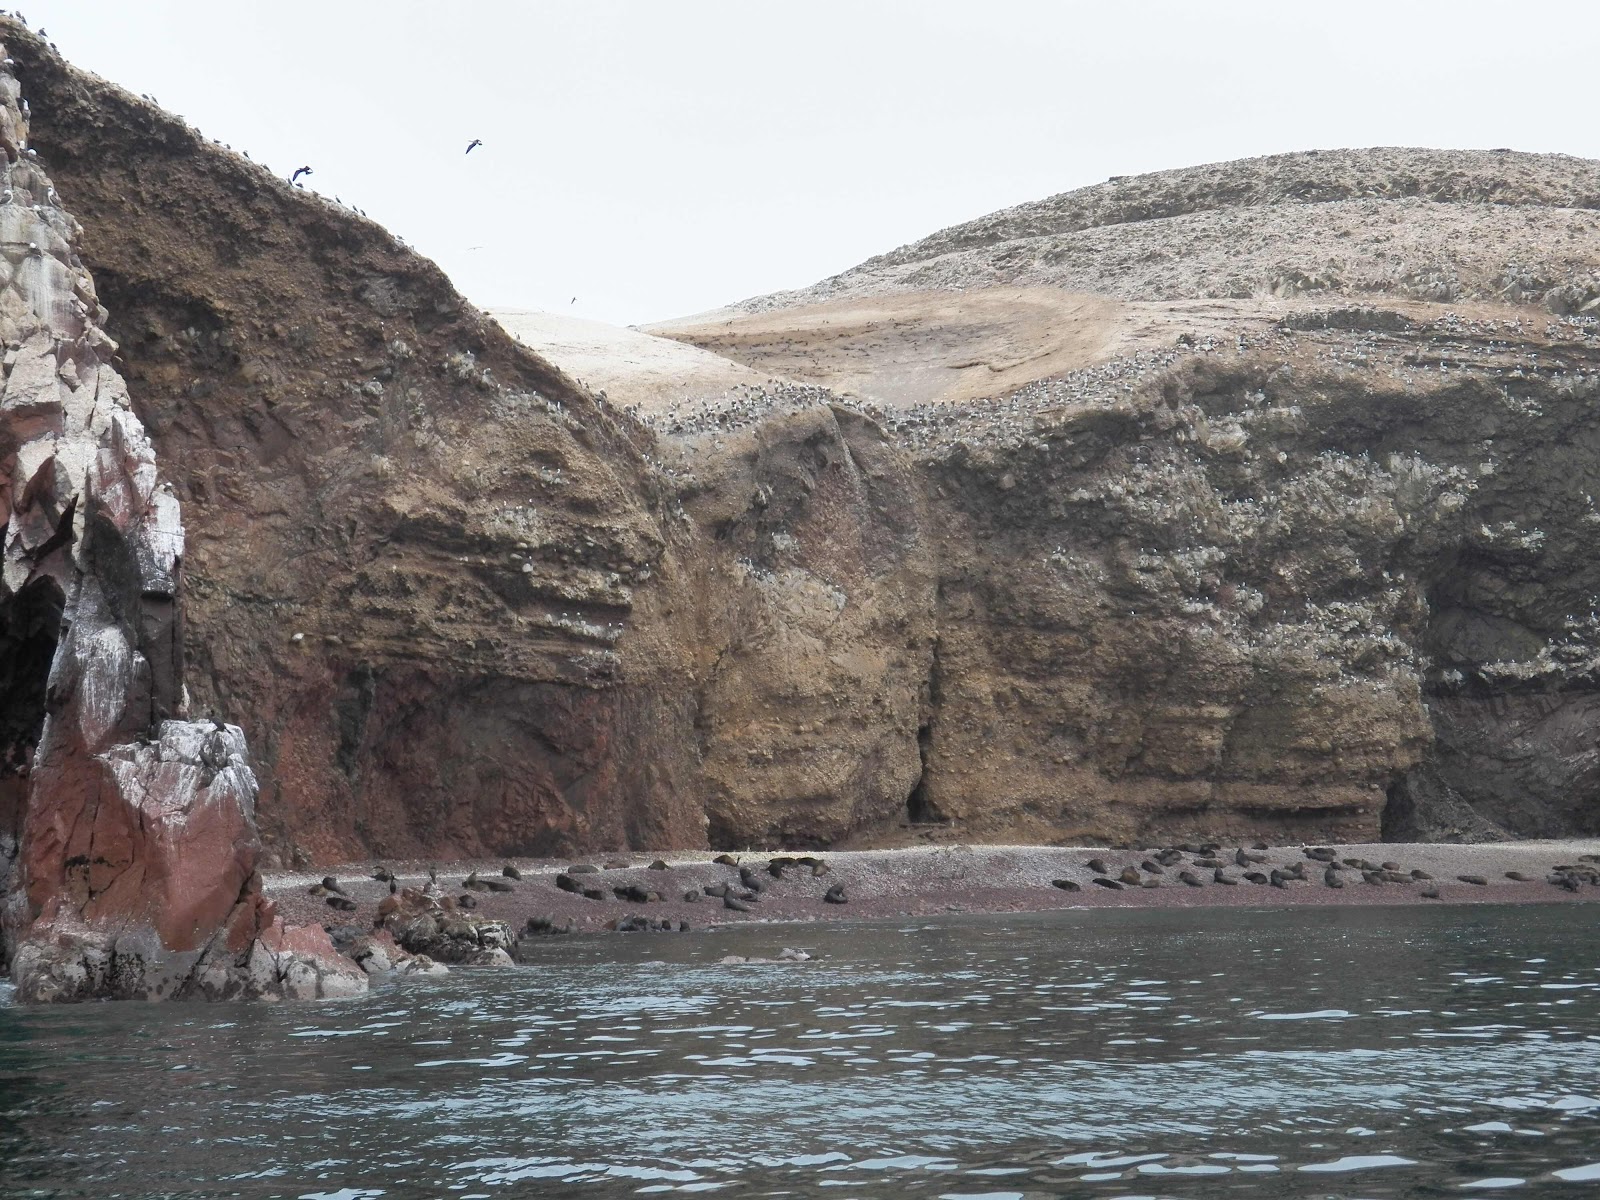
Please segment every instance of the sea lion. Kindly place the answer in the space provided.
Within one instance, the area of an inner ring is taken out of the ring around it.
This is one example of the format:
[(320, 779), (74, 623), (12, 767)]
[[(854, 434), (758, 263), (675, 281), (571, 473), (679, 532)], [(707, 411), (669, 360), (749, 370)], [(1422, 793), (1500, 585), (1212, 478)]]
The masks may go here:
[[(1171, 866), (1183, 861), (1184, 852), (1176, 849), (1164, 849), (1154, 856), (1156, 861), (1166, 866)], [(1189, 848), (1185, 847), (1185, 851)]]
[(457, 898), (457, 906), (462, 909), (471, 910), (475, 909), (478, 905), (478, 900), (472, 894), (468, 893)]
[(1360, 869), (1362, 864), (1363, 860), (1355, 857), (1346, 857), (1341, 860), (1344, 865), (1352, 869)]
[(738, 859), (731, 855), (726, 853), (722, 853), (713, 858), (713, 862), (721, 865), (734, 866), (738, 866)]
[(1401, 866), (1397, 862), (1388, 861), (1381, 863), (1381, 870), (1390, 871), (1398, 872), (1402, 870)]
[(1281, 871), (1277, 869), (1273, 869), (1269, 874), (1269, 881), (1271, 886), (1283, 889), (1286, 889), (1287, 885), (1286, 881), (1288, 877)]
[(1332, 863), (1337, 857), (1336, 853), (1332, 848), (1318, 847), (1307, 847), (1302, 850), (1308, 859), (1324, 863)]
[(1179, 872), (1178, 876), (1179, 880), (1188, 886), (1198, 888), (1204, 886), (1202, 880), (1195, 875), (1192, 871), (1185, 870)]
[(1221, 861), (1213, 857), (1207, 856), (1193, 858), (1193, 864), (1198, 867), (1209, 870), (1214, 870), (1220, 868), (1224, 865)]
[(1052, 886), (1061, 890), (1069, 892), (1081, 892), (1081, 885), (1074, 881), (1066, 879), (1053, 879)]
[(1422, 889), (1418, 894), (1423, 898), (1436, 900), (1441, 899), (1440, 891), (1437, 885), (1431, 885)]
[(328, 906), (340, 911), (351, 912), (355, 911), (357, 907), (356, 902), (342, 895), (330, 895), (325, 899)]
[(504, 877), (515, 880), (522, 880), (522, 874), (518, 868), (511, 864), (507, 864), (502, 867), (501, 875)]
[(571, 875), (596, 873), (600, 870), (597, 866), (590, 864), (574, 864), (567, 867), (567, 874)]
[(843, 884), (835, 884), (827, 890), (823, 898), (826, 903), (839, 905), (847, 903), (847, 898)]
[(479, 879), (476, 871), (474, 871), (463, 881), (461, 886), (465, 889), (475, 891), (484, 891), (489, 890), (489, 886), (487, 882)]
[(394, 876), (386, 867), (379, 865), (371, 873), (370, 877), (381, 882), (387, 882), (393, 880)]
[(1336, 889), (1345, 887), (1344, 881), (1340, 873), (1331, 866), (1324, 871), (1324, 883), (1327, 887)]
[(1097, 885), (1113, 890), (1122, 890), (1123, 885), (1119, 881), (1103, 876), (1097, 876), (1090, 881)]
[(1162, 885), (1159, 878), (1152, 876), (1141, 881), (1139, 886), (1149, 889), (1158, 888)]
[(683, 893), (682, 900), (688, 903), (698, 903), (702, 898), (702, 894), (700, 890), (691, 889)]
[(1245, 849), (1241, 848), (1235, 852), (1235, 863), (1240, 867), (1248, 867), (1253, 864), (1265, 863), (1266, 855), (1248, 853)]
[(1093, 871), (1098, 875), (1109, 875), (1109, 870), (1108, 866), (1104, 860), (1100, 858), (1091, 858), (1084, 865)]
[(655, 871), (666, 871), (670, 869), (668, 864), (663, 859), (658, 859), (653, 861), (649, 864), (647, 869)]
[(563, 891), (576, 894), (581, 891), (580, 885), (565, 873), (558, 873), (554, 880), (555, 887)]
[(719, 898), (728, 894), (730, 890), (729, 885), (725, 883), (714, 883), (703, 887), (703, 893), (707, 896), (715, 898)]
[(747, 903), (738, 899), (731, 895), (724, 895), (722, 899), (725, 908), (733, 911), (744, 912), (750, 912)]
[(331, 875), (323, 878), (321, 882), (322, 886), (329, 892), (341, 895), (345, 894), (337, 879)]
[(501, 878), (480, 879), (481, 890), (485, 890), (501, 894), (509, 893), (515, 891), (515, 886), (509, 879)]
[(1267, 851), (1271, 849), (1270, 845), (1263, 841), (1257, 841), (1252, 844), (1251, 848), (1256, 851)]
[(1253, 884), (1264, 885), (1269, 882), (1267, 875), (1257, 871), (1245, 872), (1243, 878)]
[(748, 890), (759, 893), (765, 890), (767, 884), (760, 880), (755, 873), (746, 867), (739, 867), (739, 874), (741, 881)]
[(1425, 881), (1432, 880), (1433, 876), (1425, 871), (1418, 869), (1414, 869), (1409, 873), (1411, 879), (1418, 881)]
[(318, 883), (311, 886), (308, 890), (309, 895), (320, 898), (330, 894), (328, 889), (322, 884)]
[(605, 898), (605, 892), (599, 887), (587, 887), (582, 889), (581, 893), (585, 898), (596, 901), (603, 901)]
[(650, 899), (651, 893), (638, 885), (634, 884), (613, 887), (612, 891), (614, 896), (619, 899), (635, 903), (647, 903)]
[(1481, 886), (1488, 886), (1488, 880), (1484, 876), (1472, 874), (1462, 874), (1457, 876), (1458, 880), (1465, 883)]
[(777, 860), (770, 860), (767, 865), (767, 873), (774, 879), (781, 880), (783, 877), (784, 865)]
[(1142, 882), (1138, 869), (1130, 866), (1124, 868), (1118, 878), (1124, 884), (1130, 886), (1137, 886)]
[(811, 863), (811, 876), (814, 878), (819, 878), (826, 875), (831, 871), (831, 866), (826, 862), (821, 860), (817, 860)]
[(1533, 878), (1521, 872), (1513, 870), (1504, 873), (1506, 878), (1518, 882), (1534, 882)]
[(1224, 885), (1237, 886), (1238, 880), (1228, 876), (1223, 868), (1219, 867), (1214, 870), (1213, 877), (1215, 883)]
[(1159, 875), (1164, 874), (1164, 868), (1153, 860), (1146, 858), (1140, 864), (1141, 869), (1150, 874)]
[(1372, 886), (1379, 886), (1383, 885), (1385, 881), (1381, 872), (1374, 870), (1363, 870), (1362, 873), (1365, 883)]

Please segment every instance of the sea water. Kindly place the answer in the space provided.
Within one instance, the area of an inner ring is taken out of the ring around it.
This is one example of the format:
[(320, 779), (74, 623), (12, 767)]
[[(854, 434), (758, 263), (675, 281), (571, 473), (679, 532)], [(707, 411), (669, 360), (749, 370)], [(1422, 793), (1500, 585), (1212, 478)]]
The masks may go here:
[[(717, 932), (550, 938), (519, 968), (456, 970), (447, 980), (399, 982), (352, 1001), (273, 1005), (102, 1004), (52, 1008), (0, 1007), (0, 1196), (425, 1197), (724, 1195), (1022, 1200), (1036, 1196), (1199, 1197), (1522, 1195), (1600, 1195), (1600, 905), (1453, 907), (1110, 910), (812, 926), (746, 925)], [(724, 955), (771, 956), (786, 946), (811, 952), (811, 963), (725, 965)]]

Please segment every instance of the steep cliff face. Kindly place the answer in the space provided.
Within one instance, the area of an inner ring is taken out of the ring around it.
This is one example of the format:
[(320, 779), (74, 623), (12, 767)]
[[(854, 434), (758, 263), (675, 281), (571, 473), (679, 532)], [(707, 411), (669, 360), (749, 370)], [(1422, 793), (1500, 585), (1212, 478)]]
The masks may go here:
[(0, 587), (0, 651), (8, 684), (0, 758), (6, 788), (0, 840), (0, 955), (24, 1000), (343, 994), (364, 987), (364, 977), (316, 936), (296, 942), (261, 895), (253, 812), (257, 788), (239, 728), (187, 720), (179, 603), (185, 545), (181, 511), (111, 360), (116, 347), (101, 328), (107, 314), (73, 246), (80, 233), (29, 143), (29, 115), (8, 55), (0, 45), (0, 340), (5, 347), (0, 398), (0, 511), (6, 519)]
[[(135, 411), (169, 473), (188, 533), (183, 631), (193, 709), (246, 728), (262, 785), (258, 820), (281, 862), (399, 854), (564, 853), (609, 847), (880, 842), (911, 836), (1060, 842), (1205, 835), (1488, 837), (1595, 831), (1595, 573), (1589, 552), (1600, 451), (1588, 430), (1595, 385), (1596, 165), (1557, 157), (1388, 151), (1289, 156), (1114, 182), (950, 230), (800, 293), (764, 298), (672, 335), (734, 360), (725, 370), (701, 355), (685, 394), (652, 372), (599, 371), (593, 345), (571, 360), (612, 394), (604, 403), (465, 304), (434, 268), (359, 215), (298, 190), (143, 102), (71, 69), (20, 32), (13, 53), (39, 113), (32, 136), (76, 212)], [(59, 600), (41, 590), (13, 603), (5, 668), (27, 695)]]
[(664, 502), (635, 443), (643, 435), (465, 304), (437, 271), (373, 223), (290, 185), (143, 101), (72, 69), (20, 32), (15, 53), (39, 114), (33, 137), (86, 228), (81, 248), (108, 307), (135, 405), (169, 469), (189, 527), (186, 633), (194, 708), (248, 725), (263, 779), (262, 829), (277, 854), (326, 861), (363, 854), (535, 853), (625, 842), (695, 844), (705, 835), (692, 769), (692, 703), (683, 689), (657, 685), (672, 658), (636, 630), (641, 585), (673, 572)]

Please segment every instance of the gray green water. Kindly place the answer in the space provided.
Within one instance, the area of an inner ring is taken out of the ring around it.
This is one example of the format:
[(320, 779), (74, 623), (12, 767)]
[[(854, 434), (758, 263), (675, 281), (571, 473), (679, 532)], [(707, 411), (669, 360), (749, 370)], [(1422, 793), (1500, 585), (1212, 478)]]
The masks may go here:
[[(550, 941), (536, 965), (387, 987), (359, 1000), (308, 1006), (95, 1006), (42, 1010), (0, 1006), (0, 1196), (604, 1197), (711, 1191), (732, 1195), (846, 1197), (1414, 1196), (1600, 1194), (1600, 905), (1508, 907), (1111, 911)], [(822, 961), (792, 966), (717, 966), (722, 954), (770, 954), (786, 943), (811, 949)]]

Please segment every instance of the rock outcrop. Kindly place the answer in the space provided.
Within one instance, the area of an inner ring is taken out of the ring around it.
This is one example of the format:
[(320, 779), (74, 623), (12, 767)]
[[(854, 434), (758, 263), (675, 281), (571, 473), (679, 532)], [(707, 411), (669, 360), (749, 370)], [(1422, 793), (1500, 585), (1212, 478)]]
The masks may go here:
[(352, 990), (365, 979), (313, 935), (284, 929), (260, 893), (254, 808), (257, 790), (241, 729), (218, 722), (187, 722), (179, 596), (185, 546), (180, 508), (112, 360), (116, 347), (101, 329), (107, 315), (73, 246), (80, 233), (30, 146), (28, 113), (9, 57), (0, 50), (0, 172), (0, 341), (5, 347), (0, 403), (0, 501), (5, 519), (0, 614), (8, 683), (0, 749), (6, 830), (0, 848), (1, 946), (22, 999), (40, 1001), (94, 998), (336, 994)]
[[(9, 25), (17, 66), (39, 110), (30, 133), (85, 227), (75, 246), (95, 275), (136, 413), (183, 509), (185, 604), (129, 639), (188, 661), (192, 707), (250, 731), (267, 863), (329, 862), (366, 856), (560, 855), (614, 847), (862, 844), (907, 838), (1128, 842), (1167, 837), (1500, 837), (1597, 831), (1595, 512), (1600, 166), (1559, 156), (1396, 150), (1307, 153), (1114, 181), (947, 230), (816, 286), (671, 327), (672, 335), (732, 362), (663, 351), (637, 382), (599, 362), (607, 340), (586, 334), (574, 369), (606, 385), (602, 399), (463, 302), (437, 270), (359, 214), (299, 189), (141, 100), (75, 70)], [(13, 591), (0, 668), (17, 700), (1, 724), (22, 763), (68, 591)], [(26, 784), (0, 780), (0, 821), (22, 812)], [(692, 360), (683, 395), (663, 373)]]

